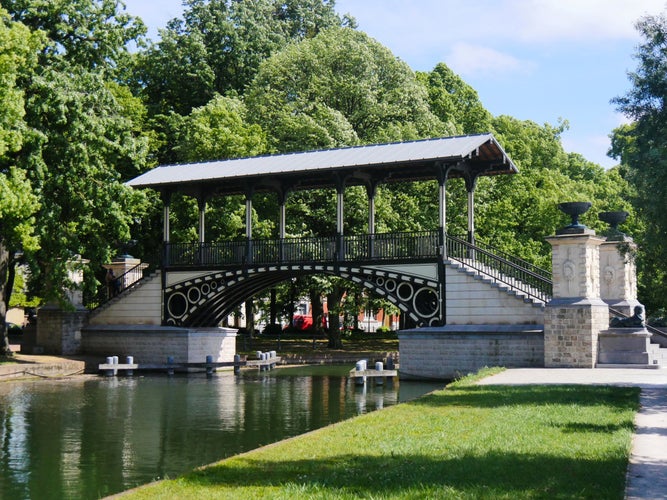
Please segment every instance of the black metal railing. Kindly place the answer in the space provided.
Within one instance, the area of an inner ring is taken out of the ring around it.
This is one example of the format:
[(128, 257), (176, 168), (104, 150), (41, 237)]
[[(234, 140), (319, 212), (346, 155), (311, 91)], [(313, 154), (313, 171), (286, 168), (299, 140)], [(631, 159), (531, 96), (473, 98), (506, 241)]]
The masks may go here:
[[(166, 245), (163, 263), (165, 267), (195, 267), (261, 265), (299, 263), (382, 261), (399, 260), (415, 260), (443, 256), (440, 231), (435, 230), (418, 232), (369, 234), (321, 237), (225, 241), (212, 243), (170, 243)], [(521, 259), (482, 243), (472, 244), (461, 238), (451, 235), (446, 235), (446, 257), (460, 262), (470, 268), (531, 297), (547, 302), (552, 296), (552, 284), (550, 272)]]
[(281, 263), (316, 262), (331, 261), (336, 259), (336, 237), (325, 237), (323, 238), (296, 238), (256, 240), (240, 240), (209, 243), (166, 243), (163, 263), (164, 267), (223, 266), (245, 265), (252, 264), (258, 265)]
[(439, 256), (438, 231), (421, 231), (423, 232), (370, 234), (348, 236), (344, 236), (344, 260), (349, 261), (378, 260), (409, 260), (435, 257)]
[(451, 235), (447, 235), (447, 258), (460, 262), (466, 266), (488, 276), (497, 282), (506, 284), (510, 287), (523, 293), (530, 297), (546, 302), (551, 299), (553, 286), (550, 272), (540, 268), (526, 261), (495, 249), (489, 245), (485, 245), (478, 243), (474, 245), (462, 239)]
[(84, 297), (84, 303), (89, 309), (94, 309), (102, 305), (127, 290), (137, 286), (144, 277), (155, 271), (156, 267), (155, 262), (158, 260), (154, 258), (153, 263), (140, 263), (116, 277), (113, 282), (105, 282), (97, 291), (93, 296)]
[(165, 246), (164, 263), (166, 267), (185, 267), (227, 265), (258, 265), (288, 263), (331, 262), (338, 261), (398, 260), (436, 257), (438, 253), (438, 231), (425, 231), (423, 232), (362, 235), (299, 238), (247, 240), (241, 240), (211, 243), (170, 243)]

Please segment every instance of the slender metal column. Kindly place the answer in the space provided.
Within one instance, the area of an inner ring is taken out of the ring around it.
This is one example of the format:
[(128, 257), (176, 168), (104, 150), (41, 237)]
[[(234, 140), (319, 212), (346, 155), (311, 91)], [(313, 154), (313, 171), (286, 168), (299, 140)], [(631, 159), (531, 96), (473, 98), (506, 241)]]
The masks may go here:
[(284, 189), (278, 190), (279, 212), (279, 225), (278, 229), (279, 247), (279, 259), (282, 263), (285, 257), (285, 248), (286, 228), (286, 202), (288, 191)]
[(376, 189), (376, 185), (367, 186), (368, 200), (369, 205), (368, 232), (371, 236), (375, 234), (375, 222), (376, 208), (375, 203)]
[(465, 177), (466, 188), (468, 195), (468, 242), (473, 245), (475, 244), (475, 220), (474, 193), (478, 176), (479, 174), (469, 172)]
[(205, 223), (206, 199), (205, 195), (201, 195), (197, 198), (199, 213), (199, 225), (198, 229), (199, 245), (198, 254), (199, 264), (203, 264), (207, 263), (207, 253), (205, 247)]
[(337, 199), (337, 222), (336, 226), (338, 244), (337, 247), (338, 260), (345, 260), (344, 227), (344, 197), (345, 183), (344, 179), (336, 176), (335, 183), (336, 183)]
[(475, 239), (474, 235), (475, 231), (474, 210), (474, 189), (468, 192), (468, 242), (474, 245)]
[(253, 230), (252, 223), (252, 197), (253, 191), (250, 187), (246, 194), (246, 201), (245, 199), (246, 210), (246, 263), (250, 264), (252, 261), (253, 252), (252, 243)]
[(286, 236), (286, 202), (284, 198), (280, 201), (279, 212), (279, 239), (283, 240)]
[(252, 237), (253, 228), (252, 227), (252, 195), (248, 194), (245, 201), (246, 209), (246, 219), (245, 223), (246, 227), (246, 238), (250, 240)]
[(344, 229), (344, 187), (338, 187), (337, 190), (337, 234), (343, 237)]
[(198, 231), (199, 237), (199, 243), (202, 244), (205, 242), (205, 217), (206, 205), (207, 205), (205, 196), (201, 196), (198, 200), (199, 216), (199, 227)]
[(169, 193), (162, 192), (163, 208), (163, 243), (169, 243), (170, 239), (170, 199), (171, 197)]
[(446, 197), (446, 187), (447, 179), (451, 166), (447, 167), (448, 166), (439, 165), (436, 173), (436, 177), (438, 181), (439, 189), (439, 236), (440, 254), (443, 259), (445, 259), (447, 255), (447, 223), (446, 214), (447, 210), (446, 205), (447, 200)]
[(439, 182), (439, 227), (444, 234), (446, 231), (446, 181), (442, 180), (444, 181)]
[(368, 256), (372, 259), (375, 255), (375, 248), (374, 248), (376, 225), (375, 219), (376, 211), (375, 200), (377, 189), (377, 184), (373, 182), (366, 185), (369, 209), (368, 210)]

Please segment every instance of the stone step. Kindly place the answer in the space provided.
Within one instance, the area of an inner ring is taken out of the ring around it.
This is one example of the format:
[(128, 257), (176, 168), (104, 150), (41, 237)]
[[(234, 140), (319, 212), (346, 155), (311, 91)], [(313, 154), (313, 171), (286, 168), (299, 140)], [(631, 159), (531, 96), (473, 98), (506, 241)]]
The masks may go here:
[(508, 278), (507, 282), (499, 280), (481, 270), (475, 269), (460, 261), (448, 260), (444, 263), (457, 271), (472, 277), (476, 280), (498, 289), (510, 295), (522, 300), (525, 304), (530, 304), (535, 307), (543, 308), (546, 303), (531, 296), (522, 290), (514, 287), (510, 282), (517, 282), (512, 278)]
[(662, 367), (657, 364), (629, 364), (607, 363), (597, 363), (595, 367), (598, 368), (621, 369), (661, 369)]

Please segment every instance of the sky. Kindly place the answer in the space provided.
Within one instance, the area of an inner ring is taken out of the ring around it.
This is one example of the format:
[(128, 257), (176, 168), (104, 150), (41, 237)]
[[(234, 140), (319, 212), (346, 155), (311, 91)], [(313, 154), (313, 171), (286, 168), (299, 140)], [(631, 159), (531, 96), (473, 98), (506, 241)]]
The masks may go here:
[[(638, 67), (634, 56), (641, 39), (635, 28), (636, 20), (645, 15), (657, 15), (667, 10), (667, 0), (336, 0), (336, 10), (341, 14), (349, 14), (357, 20), (358, 28), (388, 48), (415, 71), (429, 71), (442, 61), (478, 92), (482, 104), (494, 115), (509, 115), (518, 119), (557, 126), (561, 120), (567, 120), (570, 128), (562, 134), (562, 144), (567, 151), (579, 153), (589, 160), (608, 168), (618, 163), (607, 155), (611, 130), (628, 121), (609, 101), (626, 93), (631, 87), (627, 74)], [(124, 0), (129, 13), (141, 17), (148, 27), (150, 39), (158, 40), (157, 29), (165, 26), (168, 20), (182, 14), (181, 0)]]

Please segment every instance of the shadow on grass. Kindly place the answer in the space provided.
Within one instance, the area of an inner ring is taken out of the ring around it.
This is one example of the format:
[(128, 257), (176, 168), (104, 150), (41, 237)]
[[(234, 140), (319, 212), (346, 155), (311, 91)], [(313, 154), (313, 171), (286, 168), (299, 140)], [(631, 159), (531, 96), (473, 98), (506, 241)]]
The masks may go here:
[(639, 397), (640, 389), (635, 387), (594, 386), (570, 385), (529, 385), (525, 386), (468, 386), (460, 388), (453, 385), (442, 391), (437, 391), (415, 401), (410, 404), (435, 407), (446, 406), (455, 406), (485, 408), (493, 408), (518, 405), (537, 406), (543, 405), (614, 406), (620, 411), (630, 410), (637, 411), (639, 407)]
[(297, 485), (302, 489), (311, 489), (326, 496), (337, 497), (343, 492), (348, 495), (370, 498), (380, 495), (413, 496), (417, 491), (428, 496), (446, 491), (453, 496), (497, 498), (623, 498), (626, 460), (597, 460), (573, 459), (544, 455), (525, 455), (492, 452), (480, 456), (468, 455), (440, 460), (425, 456), (400, 454), (381, 456), (343, 455), (326, 459), (273, 461), (266, 461), (243, 457), (194, 472), (181, 479), (185, 484), (197, 488), (226, 488), (269, 487)]

